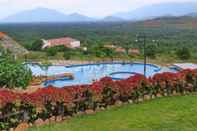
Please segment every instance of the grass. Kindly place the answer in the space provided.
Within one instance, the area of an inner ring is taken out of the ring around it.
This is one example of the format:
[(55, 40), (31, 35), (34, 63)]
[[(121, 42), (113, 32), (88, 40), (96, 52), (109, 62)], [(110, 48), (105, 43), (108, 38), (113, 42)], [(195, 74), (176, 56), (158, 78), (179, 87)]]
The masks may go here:
[(151, 101), (139, 104), (133, 105), (126, 105), (122, 107), (114, 107), (108, 110), (98, 113), (94, 115), (86, 116), (81, 116), (73, 118), (71, 120), (56, 124), (48, 125), (37, 128), (35, 127), (28, 130), (31, 131), (197, 131), (197, 94), (191, 94), (193, 95), (183, 96), (169, 97), (156, 99)]

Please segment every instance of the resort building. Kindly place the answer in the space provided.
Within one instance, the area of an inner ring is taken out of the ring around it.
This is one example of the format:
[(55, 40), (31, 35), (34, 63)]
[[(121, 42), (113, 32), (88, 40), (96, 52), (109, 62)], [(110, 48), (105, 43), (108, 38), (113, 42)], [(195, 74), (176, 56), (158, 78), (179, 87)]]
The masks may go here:
[(136, 48), (131, 48), (133, 49), (129, 49), (128, 53), (129, 51), (129, 54), (134, 55), (140, 55), (140, 50)]
[[(121, 53), (126, 53), (126, 49), (122, 47), (111, 44), (107, 44), (103, 46), (105, 47), (104, 48), (112, 49), (116, 51), (114, 52)], [(129, 54), (132, 55), (140, 55), (140, 50), (137, 48), (130, 48), (128, 51)]]
[(73, 48), (71, 49), (80, 48), (80, 41), (69, 37), (61, 37), (63, 38), (50, 39), (48, 40), (42, 39), (43, 43), (42, 49), (53, 47), (62, 45), (68, 48)]
[(121, 47), (117, 47), (115, 50), (115, 52), (120, 53), (126, 53), (126, 50), (125, 49)]
[(118, 46), (111, 44), (108, 44), (104, 45), (104, 48), (113, 49), (115, 52), (120, 53), (125, 53), (127, 51), (125, 49), (119, 46)]

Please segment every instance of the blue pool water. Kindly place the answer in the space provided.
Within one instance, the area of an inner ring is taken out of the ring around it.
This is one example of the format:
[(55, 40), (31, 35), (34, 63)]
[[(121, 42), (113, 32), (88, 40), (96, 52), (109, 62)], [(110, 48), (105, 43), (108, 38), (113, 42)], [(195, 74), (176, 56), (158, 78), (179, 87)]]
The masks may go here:
[[(134, 73), (143, 74), (144, 70), (144, 64), (136, 63), (104, 63), (100, 64), (87, 64), (83, 65), (63, 66), (50, 66), (48, 69), (48, 74), (49, 76), (54, 75), (65, 73), (71, 73), (74, 75), (74, 79), (72, 80), (67, 79), (69, 78), (61, 79), (62, 80), (49, 81), (44, 84), (44, 86), (52, 85), (56, 87), (60, 87), (74, 85), (91, 84), (93, 81), (98, 80), (106, 76), (112, 77), (120, 79), (125, 79), (133, 75)], [(28, 64), (28, 66), (31, 70), (33, 74), (33, 75), (37, 76), (41, 75), (45, 75), (47, 73), (38, 65)], [(161, 69), (160, 67), (150, 64), (148, 64), (146, 65), (147, 69), (147, 77), (149, 77), (159, 72)]]

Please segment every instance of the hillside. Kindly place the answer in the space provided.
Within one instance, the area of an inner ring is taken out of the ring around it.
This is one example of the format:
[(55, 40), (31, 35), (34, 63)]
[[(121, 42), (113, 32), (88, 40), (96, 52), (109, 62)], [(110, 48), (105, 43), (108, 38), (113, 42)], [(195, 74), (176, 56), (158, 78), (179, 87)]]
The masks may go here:
[(13, 55), (18, 56), (24, 55), (28, 53), (28, 51), (14, 40), (12, 38), (5, 34), (1, 32), (0, 33), (0, 46), (6, 50), (12, 53)]
[(186, 16), (175, 17), (169, 16), (170, 17), (164, 16), (166, 17), (160, 17), (148, 20), (136, 22), (135, 24), (139, 26), (148, 27), (169, 27), (185, 29), (185, 28), (187, 29), (188, 28), (193, 29), (197, 28), (197, 18), (192, 16), (188, 16), (190, 15)]

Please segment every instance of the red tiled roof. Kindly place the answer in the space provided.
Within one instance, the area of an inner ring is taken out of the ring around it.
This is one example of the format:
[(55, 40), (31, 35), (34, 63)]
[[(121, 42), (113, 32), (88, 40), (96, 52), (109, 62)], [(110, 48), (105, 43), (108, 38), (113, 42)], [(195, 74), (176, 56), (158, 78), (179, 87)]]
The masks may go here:
[(3, 38), (6, 34), (2, 32), (0, 32), (0, 38)]
[(140, 50), (136, 48), (132, 48), (134, 49), (129, 49), (129, 53), (132, 54), (140, 55), (138, 54), (140, 54)]
[(124, 48), (120, 47), (119, 47), (115, 49), (116, 52), (121, 53), (125, 53), (126, 51)]
[(46, 40), (52, 45), (61, 45), (70, 44), (71, 42), (78, 41), (74, 39), (69, 37), (64, 37), (62, 38), (52, 39)]

